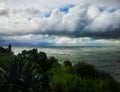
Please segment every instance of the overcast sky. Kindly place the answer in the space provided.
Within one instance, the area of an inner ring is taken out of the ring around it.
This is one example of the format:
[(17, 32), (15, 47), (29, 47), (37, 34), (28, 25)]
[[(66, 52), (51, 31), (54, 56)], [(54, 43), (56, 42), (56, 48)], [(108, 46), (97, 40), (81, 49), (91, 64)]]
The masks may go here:
[(102, 45), (120, 45), (120, 0), (0, 0), (0, 45), (6, 45), (10, 43), (14, 45), (22, 45), (43, 46), (84, 46), (89, 45), (89, 46), (93, 45), (97, 46)]

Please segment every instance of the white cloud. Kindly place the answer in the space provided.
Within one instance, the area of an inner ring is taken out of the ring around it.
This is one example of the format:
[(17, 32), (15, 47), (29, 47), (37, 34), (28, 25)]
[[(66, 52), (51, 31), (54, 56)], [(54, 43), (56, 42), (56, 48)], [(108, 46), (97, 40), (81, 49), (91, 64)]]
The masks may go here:
[[(99, 3), (94, 0), (89, 2), (84, 0), (62, 0), (64, 1), (58, 0), (37, 0), (33, 2), (33, 0), (8, 0), (9, 8), (7, 5), (6, 1), (2, 0), (0, 0), (0, 35), (12, 35), (8, 38), (15, 41), (23, 41), (27, 42), (31, 40), (32, 41), (36, 43), (43, 42), (47, 42), (59, 44), (71, 44), (75, 45), (82, 42), (91, 42), (91, 39), (86, 39), (87, 36), (88, 38), (93, 36), (93, 32), (94, 34), (95, 32), (94, 37), (96, 33), (100, 33), (109, 35), (109, 31), (111, 30), (113, 35), (116, 36), (116, 33), (120, 38), (119, 32), (120, 34), (120, 31), (114, 29), (120, 29), (120, 9), (118, 6), (118, 2), (119, 4), (118, 0), (116, 0), (117, 2), (117, 3), (116, 3), (111, 0), (105, 0), (105, 2), (102, 1), (104, 0), (99, 1)], [(67, 13), (60, 11), (59, 7), (63, 7), (69, 5), (74, 5), (74, 7), (71, 7)], [(48, 18), (44, 16), (46, 12), (51, 14)], [(100, 7), (105, 7), (104, 11), (100, 11)], [(113, 7), (114, 11), (110, 12), (111, 7)], [(98, 36), (100, 37), (103, 38), (103, 34), (102, 36)], [(87, 33), (92, 33), (92, 36), (91, 34)]]
[(58, 39), (56, 39), (56, 42), (59, 44), (73, 44), (77, 41), (71, 38), (66, 37), (62, 37)]
[(120, 8), (120, 0), (87, 0), (88, 3), (96, 5), (101, 7), (105, 7), (110, 9), (113, 8)]
[(34, 7), (42, 9), (52, 9), (65, 6), (66, 5), (72, 5), (70, 4), (74, 5), (72, 4), (77, 4), (83, 1), (84, 0), (68, 0), (70, 1), (66, 0), (33, 0), (35, 1), (31, 0), (6, 0), (9, 2), (9, 6), (13, 8), (23, 8)]
[(8, 8), (6, 2), (6, 0), (0, 0), (0, 16), (8, 16), (8, 11), (9, 13)]
[(101, 46), (99, 45), (103, 46), (116, 45), (120, 45), (120, 40), (116, 40), (110, 39), (109, 40), (103, 39), (97, 39), (97, 40), (89, 38), (90, 37), (76, 38), (72, 38), (60, 36), (61, 37), (56, 36), (42, 35), (36, 35), (28, 34), (30, 35), (16, 36), (4, 36), (3, 35), (2, 40), (6, 42), (7, 41), (8, 41), (7, 45), (9, 42), (14, 44), (15, 43), (20, 43), (21, 45), (25, 43), (27, 44), (31, 44), (36, 46), (43, 45), (43, 47), (45, 43), (49, 43), (46, 45), (58, 46), (87, 46), (85, 45), (90, 46), (97, 46), (95, 45)]
[(90, 28), (92, 31), (102, 31), (100, 32), (104, 31), (108, 31), (112, 30), (116, 31), (113, 29), (119, 28), (120, 26), (119, 27), (120, 23), (120, 12), (117, 11), (113, 13), (106, 11), (102, 13), (97, 17), (96, 16), (96, 20), (95, 18), (92, 23), (91, 23), (86, 27), (89, 31)]
[(86, 13), (88, 20), (89, 21), (91, 22), (92, 21), (100, 15), (100, 13), (99, 8), (94, 5), (91, 5), (88, 9), (87, 11), (87, 15)]
[(115, 8), (116, 6), (116, 8), (120, 7), (120, 1), (118, 0), (7, 0), (10, 7), (16, 9), (22, 9), (32, 7), (38, 8), (44, 11), (49, 10), (60, 7), (64, 7), (66, 5), (74, 5), (82, 3), (92, 4), (103, 7)]
[[(11, 10), (9, 13), (9, 16), (0, 16), (0, 25), (1, 23), (0, 30), (0, 34), (9, 35), (16, 35), (35, 34), (42, 34), (59, 35), (67, 35), (72, 34), (76, 36), (77, 35), (84, 36), (80, 34), (84, 34), (86, 35), (85, 31), (82, 30), (87, 29), (89, 29), (86, 31), (95, 31), (93, 32), (102, 31), (100, 32), (106, 31), (110, 28), (114, 30), (114, 29), (119, 28), (120, 20), (119, 14), (120, 15), (119, 9), (114, 12), (110, 12), (107, 10), (106, 10), (103, 12), (102, 13), (96, 5), (80, 4), (75, 6), (74, 7), (69, 9), (68, 13), (64, 13), (59, 10), (59, 8), (55, 9), (52, 10), (50, 17), (44, 17), (40, 10), (33, 8), (31, 8), (23, 10), (18, 10), (18, 12), (15, 12)], [(2, 0), (1, 4), (3, 2)], [(88, 34), (87, 36), (89, 36)]]
[(14, 10), (16, 9), (12, 10), (12, 12), (13, 14), (20, 17), (24, 18), (31, 19), (35, 17), (42, 17), (44, 14), (38, 9), (32, 7), (30, 8), (22, 9)]
[(77, 6), (75, 6), (75, 7), (70, 9), (68, 14), (66, 14), (63, 18), (63, 22), (62, 20), (63, 24), (63, 27), (65, 24), (66, 29), (64, 30), (69, 30), (70, 32), (73, 31), (74, 31), (78, 28), (76, 27), (84, 26), (83, 22), (81, 21), (84, 21), (85, 15), (87, 11), (87, 6), (82, 4), (81, 4)]
[(15, 34), (20, 35), (31, 33), (33, 33), (34, 30), (39, 29), (36, 27), (38, 27), (36, 23), (34, 21), (30, 21), (24, 18), (19, 17), (12, 15), (10, 17), (0, 16), (0, 26), (1, 24), (0, 29), (0, 34), (5, 35), (17, 35)]

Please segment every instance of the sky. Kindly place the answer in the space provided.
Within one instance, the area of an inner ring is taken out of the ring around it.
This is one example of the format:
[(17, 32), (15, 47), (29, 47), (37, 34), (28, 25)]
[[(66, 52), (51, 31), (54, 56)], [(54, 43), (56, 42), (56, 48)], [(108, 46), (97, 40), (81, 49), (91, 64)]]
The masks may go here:
[(10, 43), (13, 45), (18, 46), (103, 46), (120, 45), (120, 0), (0, 0), (0, 45), (6, 45)]

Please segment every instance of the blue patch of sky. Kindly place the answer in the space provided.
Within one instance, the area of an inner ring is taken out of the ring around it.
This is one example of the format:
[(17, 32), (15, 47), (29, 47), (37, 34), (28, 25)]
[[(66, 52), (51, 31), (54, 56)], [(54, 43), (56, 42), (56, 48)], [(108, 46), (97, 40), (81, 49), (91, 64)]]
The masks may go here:
[(111, 13), (115, 12), (115, 11), (118, 9), (114, 8), (109, 9), (109, 10), (104, 7), (99, 7), (99, 11), (101, 12), (105, 12), (103, 11), (107, 10)]
[(48, 12), (43, 15), (46, 17), (50, 17), (51, 13), (52, 12)]
[(106, 8), (104, 7), (99, 7), (99, 11), (102, 12), (106, 10)]
[(74, 7), (74, 5), (67, 5), (69, 6), (61, 7), (60, 10), (61, 12), (68, 13), (70, 8)]
[(116, 11), (118, 9), (115, 8), (113, 8), (108, 11), (111, 13), (112, 13)]
[[(70, 8), (74, 7), (74, 5), (70, 5), (63, 7), (59, 8), (61, 12), (68, 13)], [(51, 13), (51, 11), (44, 14), (45, 17), (50, 17)]]

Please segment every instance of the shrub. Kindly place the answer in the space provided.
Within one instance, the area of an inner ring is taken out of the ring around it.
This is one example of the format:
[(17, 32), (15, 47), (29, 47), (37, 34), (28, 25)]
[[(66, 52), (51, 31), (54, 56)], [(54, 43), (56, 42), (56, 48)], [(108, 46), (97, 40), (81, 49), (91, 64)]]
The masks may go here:
[(83, 79), (76, 75), (68, 74), (63, 74), (59, 75), (55, 74), (54, 76), (53, 74), (52, 80), (51, 78), (50, 85), (51, 87), (53, 92), (112, 92), (110, 88), (109, 81), (110, 80), (103, 80), (95, 79), (97, 80), (89, 79)]
[(64, 61), (64, 66), (72, 67), (72, 63), (68, 60)]
[(84, 62), (80, 63), (79, 63), (73, 66), (74, 72), (74, 73), (83, 78), (87, 78), (96, 79), (98, 72), (95, 68), (95, 67), (91, 65)]
[(41, 71), (35, 66), (36, 65), (30, 62), (27, 62), (15, 60), (16, 61), (7, 62), (3, 62), (5, 63), (0, 64), (0, 92), (15, 92), (19, 91), (24, 92), (37, 92), (45, 90), (43, 89), (43, 85), (41, 84), (45, 84), (42, 82), (44, 82), (43, 80), (44, 78)]

